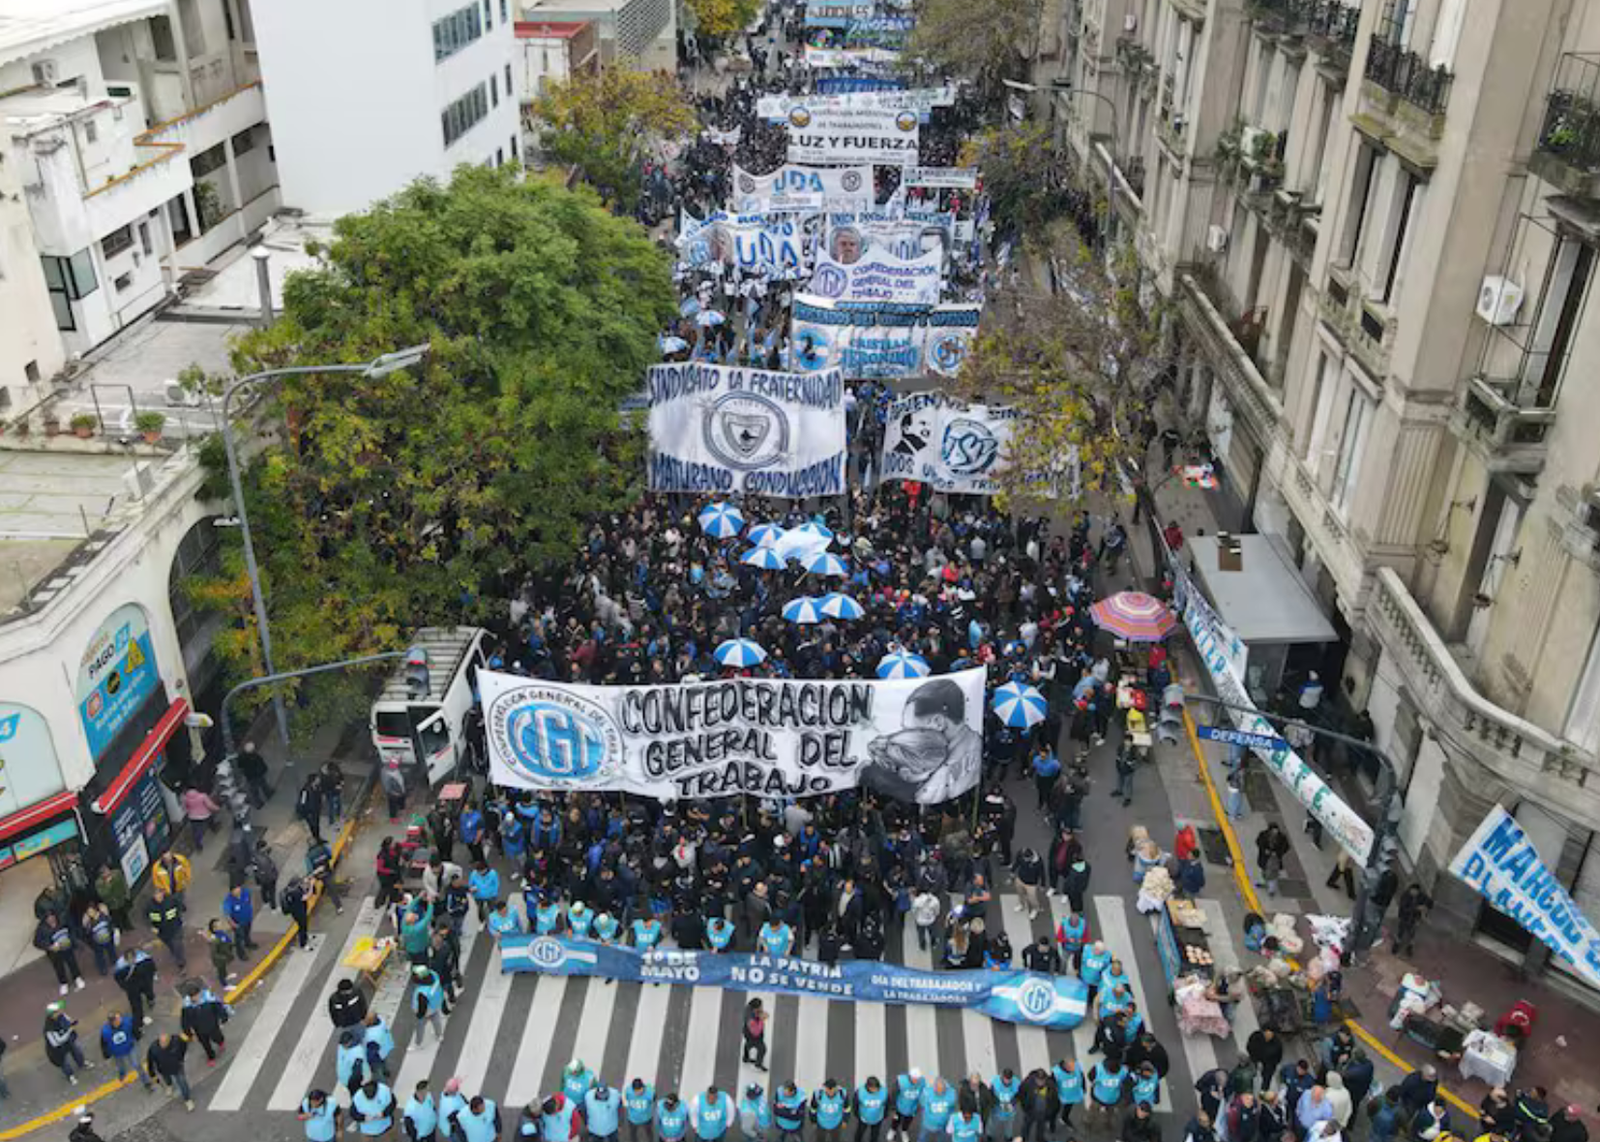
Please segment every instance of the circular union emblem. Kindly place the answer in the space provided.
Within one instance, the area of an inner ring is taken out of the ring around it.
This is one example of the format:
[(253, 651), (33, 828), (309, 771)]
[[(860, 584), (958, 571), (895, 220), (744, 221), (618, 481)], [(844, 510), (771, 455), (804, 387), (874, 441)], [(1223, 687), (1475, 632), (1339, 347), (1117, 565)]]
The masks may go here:
[(941, 459), (954, 474), (971, 475), (987, 471), (994, 463), (998, 454), (999, 444), (992, 431), (982, 422), (960, 416), (947, 425), (941, 445)]
[(804, 128), (808, 126), (811, 120), (811, 114), (807, 108), (801, 105), (796, 105), (791, 108), (788, 116), (790, 124), (799, 128)]
[(741, 191), (746, 194), (754, 194), (756, 187), (755, 178), (748, 174), (741, 174), (739, 183)]
[(547, 970), (560, 966), (566, 958), (565, 950), (558, 941), (546, 937), (535, 939), (530, 948), (530, 955), (534, 963), (539, 967)]
[(829, 345), (827, 337), (820, 329), (808, 327), (797, 331), (794, 336), (793, 351), (795, 361), (804, 371), (816, 371), (826, 368), (828, 363)]
[(595, 702), (563, 690), (542, 686), (524, 686), (505, 692), (489, 708), (487, 722), (501, 742), (501, 756), (528, 778), (543, 785), (582, 785), (601, 779), (619, 768), (623, 759), (622, 734), (609, 712)]
[(907, 133), (916, 130), (918, 123), (917, 115), (911, 111), (902, 111), (896, 116), (895, 123), (897, 128), (901, 131)]
[(947, 332), (934, 336), (930, 336), (927, 352), (929, 362), (935, 371), (951, 376), (959, 370), (967, 351), (967, 342), (965, 337), (958, 333)]
[(862, 180), (860, 173), (854, 170), (845, 170), (841, 176), (840, 183), (844, 191), (853, 193), (861, 188)]
[(1029, 979), (1019, 988), (1016, 998), (1018, 1009), (1025, 1018), (1033, 1022), (1046, 1022), (1053, 1016), (1056, 1004), (1056, 993), (1053, 985), (1041, 979)]
[(848, 287), (848, 273), (838, 266), (830, 264), (823, 264), (816, 269), (811, 283), (813, 292), (827, 298), (836, 299), (844, 297)]
[(735, 392), (722, 396), (704, 414), (703, 433), (706, 446), (718, 460), (736, 470), (748, 471), (768, 467), (788, 452), (790, 429), (787, 413), (777, 403), (764, 397), (745, 392)]

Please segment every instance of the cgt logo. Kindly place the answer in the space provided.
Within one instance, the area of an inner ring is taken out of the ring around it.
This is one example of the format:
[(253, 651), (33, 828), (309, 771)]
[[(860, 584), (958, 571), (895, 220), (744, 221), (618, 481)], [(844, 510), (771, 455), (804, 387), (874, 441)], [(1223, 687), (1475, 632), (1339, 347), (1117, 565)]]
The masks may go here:
[(953, 375), (958, 372), (966, 356), (968, 344), (966, 337), (958, 333), (947, 332), (931, 337), (928, 343), (927, 352), (929, 366), (935, 371), (945, 375)]
[(1019, 1011), (1028, 1021), (1038, 1023), (1050, 1021), (1055, 1012), (1057, 997), (1054, 985), (1042, 979), (1032, 978), (1023, 983), (1016, 993), (1015, 1001)]
[(504, 756), (528, 778), (546, 784), (581, 784), (601, 779), (621, 765), (623, 752), (620, 732), (610, 714), (598, 704), (574, 694), (545, 687), (520, 687), (501, 696), (491, 706), (489, 719), (498, 732)]
[(843, 298), (847, 291), (849, 282), (847, 272), (836, 265), (824, 264), (818, 266), (813, 276), (811, 285), (813, 293), (831, 299)]

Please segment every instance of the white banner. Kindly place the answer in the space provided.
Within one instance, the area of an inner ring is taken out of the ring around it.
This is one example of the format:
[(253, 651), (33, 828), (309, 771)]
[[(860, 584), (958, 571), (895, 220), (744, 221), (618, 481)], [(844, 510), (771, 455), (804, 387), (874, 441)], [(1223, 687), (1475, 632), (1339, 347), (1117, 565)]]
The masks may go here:
[(677, 242), (680, 263), (697, 268), (717, 264), (733, 264), (750, 273), (764, 273), (777, 280), (801, 279), (809, 275), (811, 265), (802, 218), (794, 215), (729, 214), (718, 212), (701, 221), (682, 214)]
[(730, 207), (742, 214), (766, 214), (786, 212), (857, 211), (871, 210), (876, 202), (872, 166), (840, 168), (821, 168), (787, 165), (768, 175), (753, 175), (734, 166)]
[(942, 250), (938, 249), (914, 259), (901, 259), (888, 254), (860, 253), (857, 248), (843, 251), (848, 260), (835, 260), (825, 254), (819, 255), (810, 285), (811, 294), (837, 301), (862, 302), (899, 302), (932, 305), (938, 302), (945, 258)]
[(895, 111), (910, 110), (918, 113), (924, 121), (931, 108), (953, 105), (956, 93), (955, 86), (946, 86), (890, 91), (853, 92), (836, 95), (773, 95), (760, 97), (757, 101), (757, 116), (773, 123), (786, 121), (793, 107), (802, 107), (814, 113), (819, 110), (872, 109)]
[(976, 189), (979, 172), (977, 168), (910, 167), (903, 172), (902, 185), (906, 187)]
[(919, 804), (939, 804), (975, 787), (980, 777), (986, 672), (982, 667), (940, 677), (902, 680), (811, 681), (743, 678), (657, 686), (598, 686), (551, 683), (487, 671), (478, 674), (494, 783), (536, 790), (619, 790), (666, 800), (752, 793), (772, 797), (816, 796), (861, 785)]
[(847, 264), (864, 254), (886, 255), (905, 260), (913, 260), (933, 252), (949, 254), (956, 245), (953, 215), (929, 213), (912, 216), (901, 205), (889, 210), (829, 213), (826, 220), (825, 245), (829, 257)]
[[(791, 106), (785, 121), (788, 132), (788, 162), (801, 164), (816, 163), (828, 164), (869, 163), (888, 165), (915, 164), (918, 156), (919, 126), (916, 111), (866, 107), (814, 108), (802, 102)], [(808, 66), (845, 66), (841, 63), (812, 65), (808, 48)], [(836, 99), (860, 98), (853, 96), (843, 96)]]
[(888, 407), (880, 471), (883, 478), (927, 482), (936, 490), (964, 494), (994, 494), (998, 489), (997, 474), (1001, 470), (1011, 432), (1021, 413), (1014, 408), (968, 405), (935, 392), (910, 394), (893, 401)]
[(838, 368), (807, 375), (689, 362), (653, 366), (648, 370), (649, 486), (652, 491), (747, 493), (794, 498), (844, 494), (846, 450), (843, 379)]
[(1600, 988), (1600, 936), (1539, 854), (1531, 839), (1504, 808), (1496, 804), (1450, 864), (1450, 872), (1476, 890), (1492, 905), (1542, 941), (1590, 986)]
[(815, 295), (797, 294), (793, 310), (791, 367), (804, 373), (840, 367), (849, 379), (912, 377), (931, 375), (954, 376), (959, 370), (977, 330), (981, 308), (978, 304), (918, 305), (837, 303)]

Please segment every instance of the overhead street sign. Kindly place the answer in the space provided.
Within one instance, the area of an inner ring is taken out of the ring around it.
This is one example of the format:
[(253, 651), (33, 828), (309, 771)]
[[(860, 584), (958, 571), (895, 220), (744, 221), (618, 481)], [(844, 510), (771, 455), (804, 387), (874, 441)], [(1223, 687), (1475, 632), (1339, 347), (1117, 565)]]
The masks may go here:
[(1195, 730), (1200, 738), (1235, 745), (1272, 751), (1289, 748), (1287, 742), (1274, 736), (1251, 733), (1227, 727), (1198, 725)]

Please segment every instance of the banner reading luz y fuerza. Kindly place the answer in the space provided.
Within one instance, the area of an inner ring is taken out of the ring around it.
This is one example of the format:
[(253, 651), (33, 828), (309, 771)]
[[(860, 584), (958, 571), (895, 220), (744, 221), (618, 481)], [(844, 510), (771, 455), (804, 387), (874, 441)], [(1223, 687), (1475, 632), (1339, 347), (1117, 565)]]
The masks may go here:
[(649, 486), (653, 491), (748, 493), (790, 498), (844, 494), (846, 449), (843, 379), (838, 369), (807, 375), (692, 362), (653, 366), (648, 370)]
[(1544, 943), (1591, 986), (1600, 987), (1600, 935), (1539, 855), (1531, 839), (1504, 808), (1496, 804), (1450, 864), (1450, 872), (1474, 888), (1494, 907)]
[(509, 934), (500, 941), (502, 971), (603, 977), (622, 981), (683, 984), (738, 990), (768, 990), (783, 994), (820, 996), (835, 1000), (963, 1007), (997, 1020), (1056, 1030), (1069, 1030), (1081, 1023), (1087, 1013), (1087, 987), (1079, 978), (1014, 971), (928, 971), (876, 961), (845, 961), (834, 963), (761, 954), (639, 949), (560, 937)]
[(938, 677), (902, 680), (815, 681), (741, 678), (699, 683), (628, 686), (570, 685), (482, 671), (480, 685), (493, 780), (500, 785), (540, 790), (620, 790), (664, 800), (750, 793), (766, 796), (814, 796), (863, 785), (907, 801), (937, 805), (976, 786), (981, 768), (985, 669), (979, 668)]

